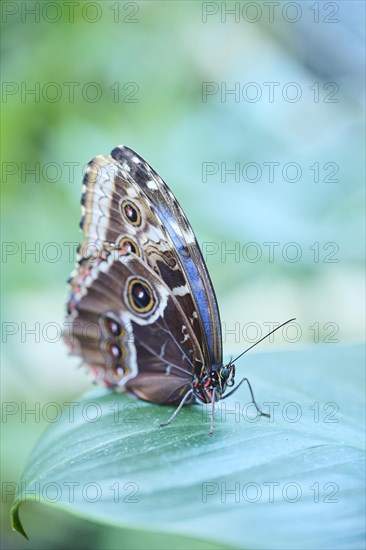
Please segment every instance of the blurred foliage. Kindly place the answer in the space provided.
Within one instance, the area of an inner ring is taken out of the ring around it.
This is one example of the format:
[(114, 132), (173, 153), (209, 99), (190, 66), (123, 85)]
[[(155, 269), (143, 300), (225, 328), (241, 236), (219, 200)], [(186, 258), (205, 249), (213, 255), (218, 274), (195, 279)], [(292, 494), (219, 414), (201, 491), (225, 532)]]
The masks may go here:
[[(363, 338), (364, 314), (361, 308), (363, 289), (364, 59), (364, 2), (334, 2), (340, 10), (332, 16), (326, 3), (303, 2), (299, 22), (287, 22), (280, 7), (271, 23), (264, 9), (256, 24), (230, 15), (222, 23), (221, 2), (213, 4), (219, 11), (202, 22), (206, 3), (178, 1), (101, 2), (76, 2), (72, 19), (66, 3), (38, 2), (2, 2), (2, 213), (2, 320), (13, 325), (16, 334), (3, 337), (2, 369), (3, 399), (33, 407), (35, 402), (69, 401), (91, 386), (75, 360), (67, 357), (65, 347), (50, 328), (46, 338), (41, 331), (49, 323), (62, 324), (66, 291), (65, 282), (74, 262), (73, 246), (82, 239), (78, 227), (83, 166), (97, 154), (105, 154), (121, 142), (133, 147), (162, 175), (179, 199), (204, 250), (212, 243), (217, 251), (206, 259), (218, 295), (222, 319), (229, 330), (236, 323), (279, 321), (296, 316), (303, 330), (300, 344), (314, 343), (313, 323), (320, 323), (320, 343), (327, 338), (326, 322), (339, 326), (337, 337), (342, 343)], [(46, 423), (17, 415), (3, 427), (3, 480), (17, 480), (31, 448)], [(232, 88), (252, 81), (260, 85), (264, 97), (256, 103), (234, 100), (231, 94), (223, 102), (218, 93), (202, 101), (202, 87), (206, 81)], [(257, 183), (228, 175), (225, 182), (219, 173), (202, 180), (204, 162), (233, 165), (258, 162), (264, 172)], [(58, 530), (54, 526), (46, 538), (40, 533), (34, 547), (67, 547), (79, 528), (76, 520), (62, 516)], [(286, 181), (279, 170), (274, 181), (269, 181), (263, 162), (298, 163), (303, 171), (299, 182)], [(257, 243), (263, 253), (256, 263), (224, 252), (249, 242)], [(284, 84), (295, 81), (302, 89), (302, 99), (294, 104), (281, 98)], [(297, 242), (303, 252), (300, 261), (293, 263), (283, 260), (282, 249), (289, 242)], [(226, 353), (241, 351), (248, 343), (229, 334), (225, 340)], [(323, 103), (329, 81), (338, 85), (337, 103)], [(325, 182), (325, 163), (335, 163), (340, 167), (334, 182)], [(336, 263), (326, 263), (325, 243), (337, 244)], [(267, 100), (265, 82), (279, 82), (273, 104)], [(5, 518), (6, 548), (19, 545)], [(265, 242), (280, 242), (273, 262), (269, 261)], [(94, 537), (89, 547), (108, 547), (103, 534)], [(313, 164), (320, 163), (320, 182), (315, 182)], [(320, 102), (314, 102), (314, 83), (319, 83)], [(319, 243), (319, 261), (314, 261), (314, 243)], [(80, 523), (80, 532), (84, 537), (91, 527)], [(101, 90), (100, 100), (91, 100), (94, 89)], [(32, 328), (41, 333), (39, 339), (24, 330)], [(153, 544), (150, 536), (136, 545)], [(319, 6), (318, 23), (314, 9), (311, 5)], [(62, 93), (53, 101), (54, 90)], [(74, 85), (74, 97), (68, 93)]]

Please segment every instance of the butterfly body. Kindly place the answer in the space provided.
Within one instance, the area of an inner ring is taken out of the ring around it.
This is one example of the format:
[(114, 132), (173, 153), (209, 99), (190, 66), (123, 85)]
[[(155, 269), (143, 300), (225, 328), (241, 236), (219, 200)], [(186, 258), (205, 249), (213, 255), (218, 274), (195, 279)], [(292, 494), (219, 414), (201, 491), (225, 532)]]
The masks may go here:
[(83, 181), (81, 228), (86, 235), (86, 240), (79, 248), (76, 268), (69, 279), (71, 294), (68, 303), (67, 326), (71, 328), (63, 334), (72, 354), (81, 356), (98, 382), (119, 391), (126, 391), (140, 398), (154, 403), (183, 405), (195, 402), (212, 403), (222, 398), (227, 387), (234, 384), (235, 368), (233, 364), (223, 365), (221, 327), (218, 307), (211, 281), (196, 239), (187, 219), (171, 191), (156, 172), (134, 150), (119, 145), (110, 155), (96, 157), (89, 164)]

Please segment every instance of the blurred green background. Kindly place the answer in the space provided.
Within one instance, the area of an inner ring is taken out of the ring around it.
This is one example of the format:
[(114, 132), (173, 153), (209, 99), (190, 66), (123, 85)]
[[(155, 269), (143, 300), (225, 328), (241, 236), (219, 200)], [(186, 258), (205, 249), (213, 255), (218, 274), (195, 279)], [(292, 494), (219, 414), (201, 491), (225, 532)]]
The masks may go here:
[[(106, 154), (121, 142), (133, 148), (151, 164), (172, 189), (187, 214), (203, 250), (220, 305), (226, 356), (241, 351), (267, 330), (264, 323), (281, 322), (295, 315), (299, 328), (261, 347), (351, 344), (364, 338), (363, 296), (364, 202), (364, 2), (353, 2), (280, 2), (272, 9), (258, 2), (198, 2), (182, 1), (108, 2), (26, 2), (2, 2), (2, 330), (2, 400), (34, 408), (36, 403), (71, 401), (90, 387), (90, 382), (60, 340), (67, 291), (65, 281), (74, 264), (74, 250), (81, 237), (78, 227), (83, 166), (97, 154)], [(30, 525), (31, 543), (24, 542), (9, 530), (10, 495), (3, 496), (2, 515), (3, 548), (156, 548), (206, 548), (203, 543), (100, 527), (45, 507), (25, 507), (24, 522)], [(40, 415), (21, 417), (20, 409), (2, 423), (2, 481), (17, 482), (32, 446), (47, 424)], [(250, 373), (250, 357), (245, 358)]]

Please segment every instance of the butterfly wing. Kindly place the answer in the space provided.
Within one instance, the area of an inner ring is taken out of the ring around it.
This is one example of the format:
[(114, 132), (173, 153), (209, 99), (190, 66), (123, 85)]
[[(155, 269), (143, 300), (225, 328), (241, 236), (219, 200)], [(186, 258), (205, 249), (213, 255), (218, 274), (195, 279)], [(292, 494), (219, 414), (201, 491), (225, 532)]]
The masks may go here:
[[(89, 163), (84, 180), (82, 200), (83, 216), (80, 224), (87, 237), (79, 252), (79, 265), (71, 277), (72, 294), (68, 303), (70, 332), (66, 337), (72, 352), (84, 358), (99, 379), (109, 386), (123, 387), (142, 398), (156, 402), (178, 402), (191, 385), (193, 378), (209, 371), (212, 364), (221, 364), (221, 337), (219, 315), (214, 292), (196, 240), (185, 216), (171, 192), (151, 167), (130, 149), (122, 146), (115, 149), (110, 156), (98, 156)], [(140, 295), (154, 296), (154, 314), (136, 309), (132, 312), (127, 303), (129, 285), (133, 277), (138, 280)]]

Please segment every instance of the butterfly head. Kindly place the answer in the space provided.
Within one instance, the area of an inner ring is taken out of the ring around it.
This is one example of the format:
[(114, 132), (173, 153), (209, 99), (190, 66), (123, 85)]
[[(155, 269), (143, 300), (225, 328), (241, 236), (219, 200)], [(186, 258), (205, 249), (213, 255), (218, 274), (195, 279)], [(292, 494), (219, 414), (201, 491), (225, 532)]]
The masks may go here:
[(219, 401), (225, 392), (227, 387), (233, 386), (235, 382), (235, 365), (232, 363), (228, 363), (227, 365), (213, 366), (210, 373), (208, 373), (203, 377), (197, 380), (193, 385), (193, 392), (199, 400), (205, 403), (209, 403), (213, 401), (213, 396), (215, 393), (215, 401)]
[(221, 391), (221, 393), (224, 393), (227, 387), (232, 387), (235, 383), (235, 364), (229, 363), (220, 367), (217, 372), (218, 379)]

